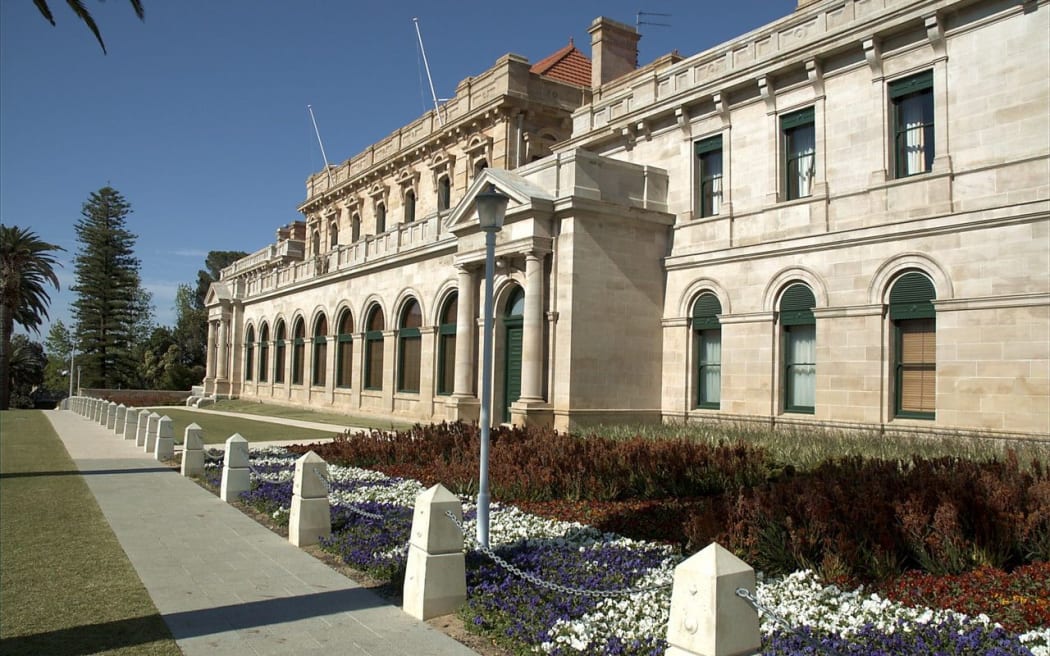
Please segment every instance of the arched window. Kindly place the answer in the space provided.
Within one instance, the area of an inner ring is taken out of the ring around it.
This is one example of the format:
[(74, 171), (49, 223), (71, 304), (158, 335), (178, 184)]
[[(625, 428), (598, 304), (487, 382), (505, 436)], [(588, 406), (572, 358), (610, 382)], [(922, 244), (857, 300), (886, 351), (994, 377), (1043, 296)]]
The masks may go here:
[(376, 234), (380, 234), (386, 231), (386, 208), (384, 203), (377, 203), (375, 210), (376, 218)]
[(510, 405), (521, 396), (521, 382), (523, 343), (523, 324), (525, 295), (521, 287), (516, 287), (508, 299), (504, 316), (505, 338), (504, 385), (503, 412), (503, 421), (510, 421)]
[(815, 380), (816, 366), (815, 319), (813, 313), (815, 298), (809, 287), (801, 283), (796, 283), (787, 288), (780, 301), (780, 323), (783, 336), (784, 395), (784, 411), (813, 414), (815, 405)]
[(416, 207), (416, 200), (415, 191), (409, 190), (405, 193), (404, 208), (404, 220), (407, 224), (415, 221)]
[(276, 325), (275, 330), (275, 369), (274, 382), (283, 384), (286, 379), (286, 369), (287, 365), (286, 358), (286, 326), (284, 320), (279, 320)]
[(398, 391), (418, 393), (420, 386), (421, 352), (421, 339), (420, 328), (422, 324), (422, 317), (418, 301), (412, 300), (407, 304), (402, 312), (398, 333)]
[(692, 328), (694, 339), (696, 358), (696, 390), (695, 407), (699, 408), (716, 409), (720, 407), (721, 330), (718, 316), (723, 311), (718, 299), (713, 293), (702, 293), (693, 304), (692, 319)]
[(337, 223), (334, 222), (330, 224), (329, 230), (330, 244), (331, 249), (333, 249), (339, 244), (338, 237), (339, 229)]
[(383, 384), (383, 363), (384, 343), (383, 333), (385, 322), (382, 309), (377, 304), (369, 315), (366, 326), (365, 343), (365, 389), (380, 390)]
[(314, 256), (320, 255), (320, 234), (318, 231), (314, 231), (312, 238), (312, 252)]
[(244, 376), (246, 381), (250, 381), (253, 379), (254, 359), (254, 350), (255, 332), (253, 327), (249, 326), (246, 333), (245, 342), (245, 353)]
[(456, 337), (458, 306), (458, 295), (452, 295), (445, 303), (440, 316), (438, 334), (438, 351), (437, 394), (442, 395), (448, 395), (453, 393), (454, 389), (456, 350)]
[(292, 371), (291, 383), (295, 385), (299, 385), (303, 384), (304, 365), (305, 353), (305, 326), (302, 318), (298, 318), (294, 325), (293, 334)]
[(894, 370), (895, 416), (905, 418), (934, 419), (936, 402), (936, 320), (932, 301), (937, 297), (931, 280), (921, 273), (911, 272), (899, 277), (894, 283), (890, 292), (889, 316), (893, 326), (894, 338)]
[(353, 349), (352, 337), (353, 327), (352, 316), (349, 310), (344, 310), (340, 315), (337, 328), (336, 381), (336, 387), (348, 388), (352, 387), (352, 371)]
[(444, 211), (450, 209), (451, 197), (451, 183), (449, 175), (442, 175), (438, 181), (438, 211)]
[(488, 163), (486, 159), (480, 159), (475, 163), (474, 170), (474, 179), (476, 179), (483, 171), (489, 167)]
[(315, 386), (325, 386), (327, 382), (327, 373), (326, 369), (327, 359), (327, 341), (328, 327), (326, 317), (322, 314), (317, 320), (314, 327), (313, 336), (313, 342), (312, 379), (311, 384)]
[(356, 213), (352, 215), (351, 224), (351, 243), (356, 243), (360, 238), (361, 223), (361, 219), (359, 214)]
[(268, 380), (269, 360), (269, 329), (267, 324), (263, 323), (260, 328), (259, 341), (259, 358), (258, 381), (265, 382)]

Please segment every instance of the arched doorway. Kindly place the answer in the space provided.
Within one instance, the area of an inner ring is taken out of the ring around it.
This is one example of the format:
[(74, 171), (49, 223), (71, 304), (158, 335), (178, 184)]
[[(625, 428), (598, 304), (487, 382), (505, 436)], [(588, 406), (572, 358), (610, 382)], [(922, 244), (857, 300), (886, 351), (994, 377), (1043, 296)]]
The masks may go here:
[(504, 316), (505, 340), (505, 348), (502, 422), (510, 422), (510, 405), (519, 398), (521, 393), (522, 348), (523, 334), (523, 321), (525, 294), (519, 286), (509, 295)]

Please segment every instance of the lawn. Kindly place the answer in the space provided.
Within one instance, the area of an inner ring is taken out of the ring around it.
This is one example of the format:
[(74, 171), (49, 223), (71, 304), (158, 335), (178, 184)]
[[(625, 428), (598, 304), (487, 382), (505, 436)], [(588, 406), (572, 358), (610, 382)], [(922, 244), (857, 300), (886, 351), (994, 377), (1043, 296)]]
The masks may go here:
[(326, 423), (330, 423), (340, 428), (351, 426), (357, 428), (372, 428), (386, 430), (406, 429), (412, 426), (413, 422), (382, 418), (316, 411), (305, 408), (262, 403), (243, 400), (220, 400), (206, 409), (289, 419)]
[(187, 426), (194, 422), (204, 430), (203, 440), (207, 444), (216, 444), (224, 442), (236, 432), (250, 442), (261, 442), (279, 440), (292, 440), (310, 442), (325, 438), (331, 438), (339, 431), (335, 426), (331, 432), (297, 427), (243, 418), (197, 412), (179, 408), (156, 408), (155, 411), (162, 416), (168, 416), (173, 420), (175, 443), (181, 443)]
[(168, 629), (103, 516), (95, 500), (46, 417), (40, 411), (7, 411), (0, 413), (0, 654), (67, 654), (174, 655), (181, 654)]

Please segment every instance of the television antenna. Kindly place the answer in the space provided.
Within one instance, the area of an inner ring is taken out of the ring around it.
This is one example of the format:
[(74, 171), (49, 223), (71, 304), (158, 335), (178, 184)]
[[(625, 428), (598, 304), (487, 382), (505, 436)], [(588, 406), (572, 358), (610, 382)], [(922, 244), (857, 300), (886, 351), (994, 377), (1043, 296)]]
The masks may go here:
[(651, 21), (646, 19), (649, 17), (670, 18), (673, 14), (654, 12), (648, 12), (639, 10), (636, 14), (636, 31), (640, 32), (640, 26), (645, 25), (665, 27), (673, 27), (670, 23)]
[(428, 80), (429, 85), (433, 100), (435, 113), (439, 121), (439, 125), (443, 126), (444, 122), (440, 111), (439, 102), (434, 86), (419, 26), (419, 19), (413, 16), (413, 20), (422, 57)]

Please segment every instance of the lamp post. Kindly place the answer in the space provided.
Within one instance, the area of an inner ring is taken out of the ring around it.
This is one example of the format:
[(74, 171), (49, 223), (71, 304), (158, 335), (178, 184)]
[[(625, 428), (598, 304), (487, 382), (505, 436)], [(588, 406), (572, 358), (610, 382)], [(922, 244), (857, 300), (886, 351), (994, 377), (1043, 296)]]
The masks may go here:
[(496, 190), (491, 184), (487, 191), (477, 194), (475, 198), (481, 228), (485, 233), (485, 288), (483, 314), (484, 318), (483, 331), (480, 424), (480, 465), (477, 510), (477, 541), (484, 547), (489, 547), (489, 446), (491, 414), (492, 343), (494, 256), (496, 234), (502, 227), (509, 198)]
[(68, 398), (72, 399), (73, 395), (73, 391), (74, 387), (73, 382), (73, 375), (75, 360), (75, 354), (76, 350), (74, 345), (71, 350), (70, 358), (69, 379), (69, 393)]

